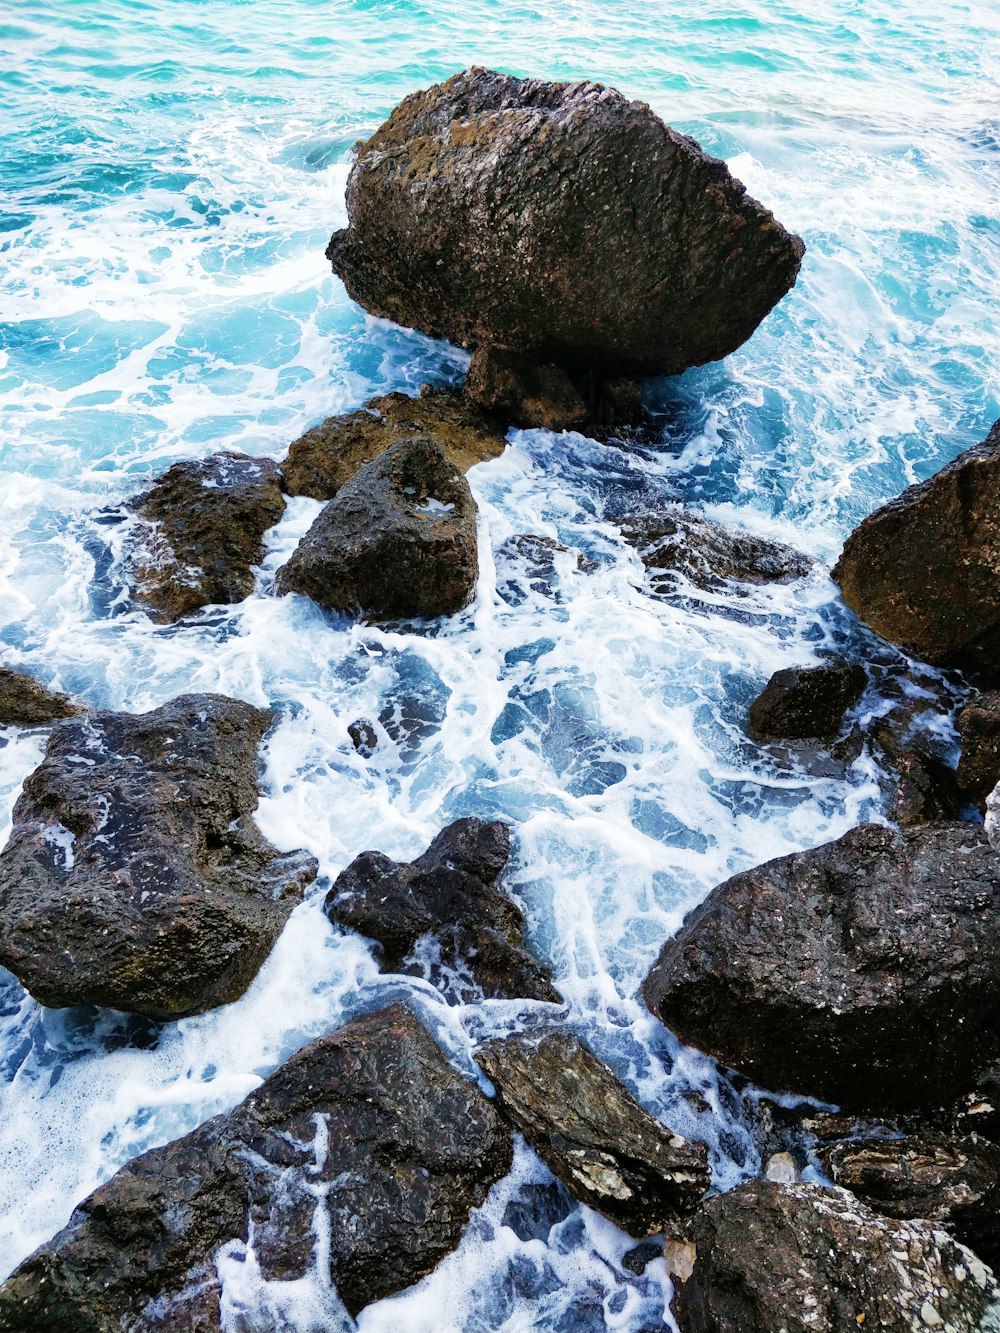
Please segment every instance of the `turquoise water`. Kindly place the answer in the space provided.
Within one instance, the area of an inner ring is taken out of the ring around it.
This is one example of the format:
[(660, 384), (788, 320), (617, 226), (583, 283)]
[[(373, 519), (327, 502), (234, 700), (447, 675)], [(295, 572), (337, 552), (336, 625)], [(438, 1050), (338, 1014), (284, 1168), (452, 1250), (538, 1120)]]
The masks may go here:
[[(818, 2), (805, 14), (786, 3), (396, 3), (59, 2), (11, 6), (0, 27), (0, 630), (4, 660), (100, 705), (141, 711), (185, 689), (215, 689), (281, 709), (265, 758), (260, 822), (276, 844), (313, 850), (326, 877), (295, 916), (256, 985), (237, 1005), (164, 1029), (151, 1050), (129, 1044), (119, 1019), (41, 1011), (10, 978), (1, 993), (0, 1267), (5, 1272), (65, 1221), (73, 1204), (129, 1157), (235, 1102), (303, 1041), (391, 995), (406, 993), (463, 1069), (472, 1042), (530, 1019), (532, 1006), (491, 1003), (448, 1010), (428, 987), (379, 978), (364, 942), (332, 931), (318, 910), (325, 884), (363, 847), (413, 856), (448, 819), (470, 812), (509, 818), (518, 830), (514, 886), (529, 912), (534, 947), (551, 962), (571, 1021), (677, 1129), (709, 1139), (720, 1188), (759, 1168), (739, 1097), (706, 1060), (678, 1048), (637, 999), (642, 976), (685, 910), (733, 869), (834, 836), (883, 808), (877, 770), (864, 758), (836, 779), (790, 771), (743, 737), (744, 707), (772, 670), (863, 639), (825, 574), (845, 534), (870, 509), (981, 438), (999, 413), (997, 295), (1000, 284), (1000, 20), (992, 5)], [(350, 149), (407, 93), (474, 62), (521, 74), (609, 81), (715, 152), (809, 246), (798, 286), (736, 355), (648, 391), (663, 432), (655, 447), (625, 450), (543, 432), (513, 432), (506, 455), (469, 475), (481, 509), (482, 585), (470, 611), (426, 633), (352, 627), (297, 600), (269, 597), (270, 579), (318, 508), (300, 499), (273, 533), (255, 597), (168, 629), (121, 605), (114, 552), (94, 514), (132, 495), (170, 462), (230, 447), (277, 457), (307, 425), (383, 391), (460, 379), (465, 354), (363, 315), (330, 274), (322, 250), (342, 216)], [(547, 1240), (521, 1241), (500, 1224), (505, 1201), (547, 1173), (526, 1149), (449, 1261), (419, 1288), (363, 1313), (362, 1330), (639, 1330), (663, 1326), (670, 1284), (660, 1263), (638, 1279), (620, 1264), (628, 1239), (583, 1209), (570, 1209)], [(808, 550), (822, 563), (813, 578), (790, 589), (680, 607), (653, 600), (612, 519), (628, 506), (672, 497)], [(254, 1280), (252, 1262), (223, 1261), (231, 1327), (335, 1328), (319, 1278), (305, 1294)], [(492, 553), (517, 530), (558, 537), (599, 564), (585, 579), (566, 556), (553, 591), (507, 601)], [(40, 755), (44, 736), (7, 733), (0, 756), (4, 812)], [(373, 763), (359, 760), (345, 734), (350, 720), (382, 714), (387, 740)]]

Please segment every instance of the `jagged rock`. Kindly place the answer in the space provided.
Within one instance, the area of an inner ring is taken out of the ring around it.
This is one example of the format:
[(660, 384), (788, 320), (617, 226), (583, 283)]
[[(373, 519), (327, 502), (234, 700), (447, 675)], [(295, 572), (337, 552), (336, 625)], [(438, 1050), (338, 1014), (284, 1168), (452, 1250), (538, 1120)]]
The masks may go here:
[(102, 1005), (168, 1020), (236, 1000), (250, 984), (317, 866), (305, 853), (279, 854), (260, 834), (251, 816), (259, 797), (255, 766), (255, 747), (272, 721), (269, 713), (220, 695), (186, 695), (141, 716), (101, 711), (56, 724), (40, 766), (29, 776), (15, 808), (13, 833), (0, 859), (0, 964), (14, 972), (34, 997), (47, 1006)]
[(552, 1032), (536, 1040), (520, 1036), (486, 1043), (476, 1053), (475, 1059), (495, 1085), (501, 1109), (549, 1167), (579, 1200), (604, 1214), (633, 1235), (642, 1236), (663, 1230), (665, 1225), (692, 1212), (712, 1182), (704, 1145), (681, 1138), (651, 1116), (602, 1062), (568, 1032)]
[(813, 739), (831, 739), (837, 735), (845, 713), (861, 696), (867, 684), (867, 677), (863, 666), (843, 661), (834, 661), (812, 668), (792, 667), (775, 672), (748, 710), (748, 733), (758, 741)]
[(907, 827), (953, 821), (959, 817), (961, 801), (954, 771), (932, 756), (916, 750), (901, 753), (896, 760), (897, 784), (890, 816), (898, 823)]
[(968, 799), (983, 808), (987, 797), (1000, 780), (1000, 690), (977, 695), (958, 713), (957, 726), (962, 748), (956, 774), (959, 786)]
[(508, 826), (465, 817), (444, 828), (421, 856), (409, 863), (397, 863), (377, 850), (361, 854), (339, 875), (326, 899), (325, 910), (332, 921), (375, 939), (381, 945), (383, 970), (425, 976), (448, 996), (459, 999), (510, 996), (560, 1003), (548, 970), (525, 949), (522, 940), (524, 920), (520, 909), (496, 885), (509, 856), (510, 840)]
[(472, 599), (478, 574), (475, 503), (465, 477), (447, 461), (439, 445), (429, 436), (399, 441), (365, 466), (329, 501), (276, 579), (278, 593), (303, 592), (324, 607), (383, 619), (408, 616), (429, 617), (454, 614)]
[(949, 1103), (970, 1087), (1000, 1049), (1000, 952), (994, 947), (1000, 925), (1000, 858), (977, 825), (951, 824), (898, 831), (864, 824), (830, 844), (765, 863), (719, 884), (664, 947), (644, 986), (648, 1006), (680, 1037), (769, 1088), (793, 1091), (853, 1108), (931, 1107)]
[(584, 400), (566, 371), (553, 364), (538, 364), (530, 358), (484, 346), (473, 353), (465, 383), (467, 394), (483, 408), (522, 428), (543, 428), (555, 431), (585, 429), (590, 415)]
[(268, 459), (256, 459), (234, 452), (222, 452), (201, 461), (176, 463), (131, 507), (141, 522), (139, 532), (129, 547), (130, 576), (135, 597), (160, 621), (174, 621), (208, 604), (227, 604), (241, 601), (254, 590), (253, 568), (264, 556), (263, 534), (281, 518), (285, 507), (276, 463)]
[(81, 714), (86, 710), (64, 694), (47, 689), (28, 674), (5, 667), (0, 667), (0, 726), (12, 725), (26, 727), (43, 725), (53, 721)]
[(832, 577), (841, 585), (844, 601), (882, 637), (935, 665), (961, 668), (987, 681), (1000, 680), (1000, 512), (995, 501), (1000, 485), (1000, 425), (997, 421), (984, 442), (968, 450), (927, 481), (914, 486), (864, 520), (848, 539)]
[(398, 441), (418, 435), (429, 436), (437, 442), (451, 464), (463, 472), (478, 463), (499, 456), (505, 448), (505, 431), (497, 421), (479, 408), (462, 392), (432, 390), (426, 385), (417, 398), (398, 392), (371, 399), (361, 410), (328, 418), (294, 442), (281, 469), (286, 492), (329, 501), (365, 465)]
[(689, 1232), (697, 1252), (691, 1276), (676, 1292), (673, 1312), (685, 1333), (846, 1333), (850, 1330), (878, 1329), (884, 1333), (996, 1333), (1000, 1326), (1000, 1290), (992, 1274), (975, 1255), (938, 1228), (923, 1222), (892, 1222), (871, 1211), (845, 1191), (803, 1183), (791, 1186), (755, 1181), (705, 1203)]
[(135, 1158), (77, 1207), (67, 1227), (20, 1266), (0, 1291), (0, 1330), (21, 1333), (107, 1333), (154, 1328), (220, 1330), (219, 1283), (213, 1260), (220, 1245), (250, 1239), (262, 1273), (268, 1279), (296, 1280), (316, 1262), (327, 1263), (340, 1298), (351, 1313), (420, 1279), (458, 1242), (470, 1209), (480, 1204), (492, 1183), (509, 1170), (512, 1158), (511, 1133), (487, 1098), (450, 1067), (436, 1044), (408, 1010), (399, 1004), (360, 1018), (301, 1049), (234, 1110), (215, 1117), (185, 1137)]
[(595, 83), (548, 84), (475, 68), (406, 98), (358, 152), (347, 189), (348, 228), (333, 235), (327, 254), (352, 298), (373, 313), (467, 347), (493, 347), (602, 377), (675, 372), (725, 356), (743, 342), (795, 281), (804, 248), (730, 174), (724, 163), (707, 155), (694, 141), (668, 128), (645, 106)]

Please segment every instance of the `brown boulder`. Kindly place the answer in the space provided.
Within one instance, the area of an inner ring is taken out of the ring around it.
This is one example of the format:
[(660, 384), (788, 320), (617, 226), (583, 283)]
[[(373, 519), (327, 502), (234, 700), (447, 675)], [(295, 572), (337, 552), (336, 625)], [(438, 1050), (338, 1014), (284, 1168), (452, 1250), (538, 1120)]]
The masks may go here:
[(47, 689), (28, 674), (5, 667), (0, 667), (0, 726), (14, 725), (24, 727), (37, 726), (83, 713), (85, 709), (64, 694)]

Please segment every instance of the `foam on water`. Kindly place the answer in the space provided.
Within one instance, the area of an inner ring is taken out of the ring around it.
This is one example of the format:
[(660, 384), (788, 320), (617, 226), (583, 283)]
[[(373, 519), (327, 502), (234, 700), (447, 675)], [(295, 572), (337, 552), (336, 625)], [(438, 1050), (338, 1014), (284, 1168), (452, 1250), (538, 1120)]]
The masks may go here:
[[(897, 661), (842, 609), (826, 573), (845, 533), (868, 510), (980, 438), (1000, 411), (996, 379), (998, 17), (989, 5), (822, 1), (804, 13), (780, 0), (667, 7), (577, 0), (555, 3), (263, 0), (253, 4), (113, 0), (103, 8), (40, 1), (2, 28), (4, 207), (0, 285), (0, 623), (4, 660), (100, 707), (146, 710), (185, 690), (216, 690), (277, 709), (262, 755), (261, 828), (281, 849), (307, 847), (322, 873), (245, 998), (216, 1012), (162, 1027), (108, 1013), (42, 1010), (8, 977), (0, 992), (0, 1270), (7, 1271), (66, 1220), (74, 1204), (130, 1157), (235, 1104), (302, 1043), (366, 1009), (404, 995), (470, 1078), (476, 1042), (552, 1018), (552, 1006), (494, 1001), (448, 1006), (424, 979), (381, 977), (365, 941), (332, 929), (320, 908), (331, 879), (365, 847), (409, 859), (450, 819), (469, 814), (509, 819), (517, 832), (508, 885), (526, 910), (532, 947), (551, 962), (569, 1023), (679, 1132), (709, 1141), (717, 1186), (725, 1188), (760, 1168), (741, 1092), (706, 1059), (681, 1047), (644, 1009), (638, 987), (664, 940), (717, 880), (769, 857), (819, 843), (882, 811), (879, 774), (864, 756), (836, 777), (815, 776), (746, 739), (745, 706), (775, 668), (864, 645), (877, 664), (861, 713), (885, 711), (877, 679)], [(407, 92), (472, 62), (550, 77), (605, 78), (716, 152), (809, 246), (799, 284), (745, 347), (725, 361), (649, 387), (661, 438), (647, 447), (600, 446), (577, 435), (512, 431), (505, 454), (469, 473), (480, 511), (480, 584), (474, 606), (444, 623), (369, 627), (324, 614), (302, 597), (271, 597), (273, 577), (320, 507), (299, 498), (271, 534), (253, 597), (164, 628), (128, 606), (121, 583), (122, 503), (170, 462), (232, 448), (279, 458), (299, 431), (378, 392), (457, 380), (466, 354), (362, 315), (329, 274), (322, 249), (342, 215), (350, 148)], [(661, 1259), (637, 1275), (621, 1262), (632, 1241), (563, 1194), (523, 1144), (510, 1177), (496, 1185), (455, 1253), (418, 1287), (363, 1312), (361, 1330), (643, 1330), (668, 1321), (669, 1280)], [(740, 595), (686, 588), (658, 599), (615, 519), (671, 499), (803, 549), (820, 563), (806, 580)], [(264, 1284), (255, 1269), (251, 1241), (216, 1255), (231, 1330), (349, 1328), (318, 1266), (302, 1284)], [(0, 796), (5, 828), (22, 781), (42, 756), (43, 733), (0, 733)], [(527, 532), (562, 544), (543, 567), (508, 539)], [(379, 740), (371, 759), (356, 752), (346, 728), (360, 718)]]

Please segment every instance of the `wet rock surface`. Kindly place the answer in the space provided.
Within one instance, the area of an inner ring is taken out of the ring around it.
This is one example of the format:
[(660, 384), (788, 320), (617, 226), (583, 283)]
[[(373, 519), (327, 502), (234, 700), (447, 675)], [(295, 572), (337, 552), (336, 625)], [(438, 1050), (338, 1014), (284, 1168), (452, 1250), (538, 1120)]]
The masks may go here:
[(995, 500), (1000, 486), (1000, 421), (984, 442), (966, 451), (929, 480), (912, 487), (864, 520), (848, 539), (832, 577), (840, 584), (844, 601), (881, 636), (935, 665), (958, 667), (987, 682), (1000, 681), (1000, 511)]
[(517, 1037), (489, 1042), (476, 1051), (476, 1060), (496, 1087), (501, 1109), (549, 1167), (578, 1199), (612, 1219), (629, 1233), (641, 1237), (664, 1229), (669, 1223), (692, 1212), (712, 1182), (704, 1145), (681, 1138), (649, 1114), (604, 1064), (568, 1032), (554, 1032), (537, 1039)]
[(585, 429), (591, 419), (588, 407), (569, 375), (557, 365), (539, 364), (532, 359), (485, 347), (473, 353), (465, 384), (467, 394), (485, 409), (522, 428), (542, 428), (555, 431)]
[(664, 947), (643, 988), (648, 1005), (680, 1037), (771, 1089), (793, 1091), (857, 1109), (945, 1105), (967, 1090), (995, 1056), (1000, 1035), (1000, 957), (994, 945), (1000, 920), (1000, 858), (976, 824), (950, 824), (899, 831), (863, 824), (836, 841), (755, 867), (717, 886)]
[(552, 984), (549, 970), (529, 953), (523, 943), (524, 918), (519, 908), (496, 884), (509, 858), (510, 834), (506, 824), (465, 817), (444, 828), (421, 856), (409, 863), (398, 863), (377, 850), (361, 854), (339, 875), (326, 899), (325, 910), (332, 921), (375, 939), (381, 947), (383, 970), (425, 976), (452, 1000), (462, 1001), (479, 997), (518, 997), (560, 1003), (561, 998)]
[(893, 820), (906, 827), (913, 827), (957, 820), (961, 813), (962, 801), (954, 771), (931, 755), (915, 750), (908, 750), (899, 755), (895, 762), (897, 784), (890, 815)]
[(80, 714), (86, 710), (66, 695), (46, 688), (28, 674), (5, 667), (0, 667), (0, 726), (12, 725), (25, 727), (44, 725), (50, 722)]
[(594, 83), (559, 84), (517, 78), (476, 68), (406, 98), (359, 151), (347, 187), (348, 228), (333, 235), (327, 254), (351, 297), (373, 313), (467, 347), (493, 347), (569, 368), (598, 370), (601, 375), (674, 373), (724, 356), (740, 345), (795, 282), (804, 246), (743, 190), (723, 163), (662, 123), (647, 106)]
[(15, 808), (13, 833), (0, 861), (0, 963), (14, 972), (34, 997), (47, 1006), (100, 1005), (169, 1020), (237, 999), (252, 981), (317, 867), (305, 853), (280, 854), (264, 839), (251, 818), (259, 797), (255, 764), (256, 746), (271, 723), (271, 714), (238, 701), (214, 695), (186, 695), (142, 716), (100, 711), (59, 723), (51, 735), (42, 764), (29, 776)]
[(759, 741), (835, 738), (839, 732), (845, 712), (859, 700), (866, 687), (867, 677), (863, 666), (838, 660), (812, 668), (792, 667), (774, 672), (761, 693), (750, 706), (748, 717), (748, 733)]
[(571, 555), (573, 568), (580, 573), (592, 572), (596, 566), (580, 552), (571, 549), (551, 538), (531, 533), (515, 533), (501, 542), (494, 552), (496, 567), (496, 586), (498, 594), (509, 606), (521, 606), (532, 592), (557, 600), (559, 596), (559, 555)]
[(365, 466), (327, 504), (276, 579), (278, 593), (302, 592), (324, 607), (378, 619), (450, 615), (462, 609), (473, 598), (478, 572), (476, 507), (467, 482), (430, 436), (399, 441)]
[(434, 438), (451, 464), (462, 471), (502, 453), (505, 446), (505, 430), (495, 418), (476, 406), (464, 392), (425, 389), (417, 398), (398, 392), (371, 399), (361, 410), (328, 418), (294, 442), (281, 469), (284, 487), (289, 494), (329, 501), (364, 466), (399, 441), (419, 435)]
[(399, 1004), (360, 1018), (303, 1048), (233, 1111), (217, 1116), (183, 1138), (135, 1158), (77, 1208), (66, 1228), (25, 1262), (0, 1290), (0, 1329), (21, 1333), (52, 1333), (55, 1329), (93, 1333), (195, 1327), (214, 1333), (220, 1328), (220, 1287), (214, 1259), (220, 1246), (252, 1240), (254, 1254), (265, 1278), (292, 1280), (323, 1263), (350, 1313), (417, 1281), (457, 1244), (471, 1208), (481, 1203), (492, 1183), (510, 1169), (512, 1135), (490, 1101), (450, 1067), (434, 1041), (406, 1008)]
[(683, 1333), (842, 1333), (856, 1329), (877, 1329), (895, 1333), (922, 1333), (931, 1328), (954, 1333), (988, 1333), (1000, 1329), (1000, 1292), (991, 1272), (969, 1251), (931, 1223), (891, 1221), (878, 1215), (844, 1191), (804, 1183), (791, 1186), (758, 1180), (707, 1202), (689, 1230), (697, 1252), (691, 1277), (679, 1287), (672, 1306)]
[(962, 747), (956, 775), (959, 786), (966, 797), (981, 808), (985, 808), (986, 799), (1000, 780), (1000, 691), (992, 691), (975, 696), (960, 712), (957, 719), (957, 727)]
[(131, 507), (142, 523), (138, 538), (130, 544), (129, 561), (133, 594), (159, 621), (174, 621), (209, 604), (228, 604), (244, 600), (254, 589), (253, 566), (259, 564), (264, 554), (263, 534), (281, 519), (285, 506), (276, 463), (268, 459), (255, 459), (239, 453), (223, 452), (201, 461), (176, 463)]

